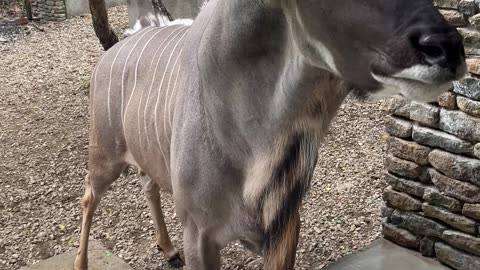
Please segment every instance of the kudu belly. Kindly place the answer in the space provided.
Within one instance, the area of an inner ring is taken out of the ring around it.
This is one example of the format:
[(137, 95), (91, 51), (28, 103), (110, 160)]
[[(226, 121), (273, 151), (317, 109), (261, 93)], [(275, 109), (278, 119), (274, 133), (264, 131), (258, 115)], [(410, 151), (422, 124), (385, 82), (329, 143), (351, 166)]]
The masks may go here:
[(161, 185), (164, 189), (171, 190), (170, 176), (170, 161), (171, 125), (175, 108), (176, 95), (180, 69), (180, 57), (182, 53), (183, 39), (188, 30), (187, 26), (170, 26), (168, 27), (148, 27), (123, 40), (106, 52), (99, 62), (92, 76), (90, 109), (95, 142), (113, 161), (125, 162), (137, 166)]

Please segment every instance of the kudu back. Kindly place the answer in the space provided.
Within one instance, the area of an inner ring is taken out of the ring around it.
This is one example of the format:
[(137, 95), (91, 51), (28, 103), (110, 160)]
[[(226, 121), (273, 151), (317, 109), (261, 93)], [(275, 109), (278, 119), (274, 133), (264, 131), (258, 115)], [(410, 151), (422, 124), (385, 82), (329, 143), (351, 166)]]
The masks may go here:
[[(420, 101), (431, 101), (450, 88), (452, 80), (460, 78), (465, 72), (464, 54), (461, 35), (444, 20), (429, 0), (321, 0), (212, 0), (205, 6), (191, 26), (184, 21), (165, 24), (162, 17), (143, 18), (138, 22), (135, 33), (117, 44), (104, 54), (94, 70), (91, 81), (90, 114), (89, 172), (86, 178), (80, 246), (75, 263), (75, 270), (87, 269), (88, 236), (96, 206), (109, 186), (129, 164), (139, 168), (143, 187), (154, 221), (157, 245), (174, 266), (180, 266), (185, 262), (187, 269), (220, 270), (220, 251), (228, 242), (239, 240), (249, 249), (264, 256), (264, 269), (293, 269), (300, 225), (299, 209), (303, 198), (308, 191), (316, 162), (319, 145), (336, 111), (348, 94), (364, 99), (371, 99), (398, 94)], [(159, 193), (160, 189), (173, 193), (176, 211), (184, 227), (184, 245), (185, 261), (179, 256), (169, 238), (162, 213)]]

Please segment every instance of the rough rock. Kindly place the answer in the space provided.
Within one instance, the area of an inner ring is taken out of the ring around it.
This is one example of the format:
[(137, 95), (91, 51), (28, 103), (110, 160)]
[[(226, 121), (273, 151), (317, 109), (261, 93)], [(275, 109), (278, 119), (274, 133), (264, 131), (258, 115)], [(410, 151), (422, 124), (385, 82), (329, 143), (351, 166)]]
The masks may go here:
[(427, 126), (434, 127), (438, 127), (440, 115), (440, 108), (434, 105), (425, 103), (421, 103), (413, 101), (411, 102), (410, 111), (410, 119), (411, 119), (420, 123)]
[(454, 87), (453, 91), (456, 93), (475, 100), (480, 101), (480, 79), (472, 76), (467, 76), (467, 77), (460, 81), (454, 81)]
[(461, 96), (457, 96), (457, 102), (459, 109), (468, 114), (476, 117), (480, 117), (480, 101), (475, 101)]
[(438, 242), (435, 245), (435, 252), (437, 257), (441, 262), (450, 266), (455, 269), (462, 270), (476, 270), (480, 269), (480, 257), (471, 255), (464, 253), (445, 244)]
[(423, 237), (419, 242), (419, 249), (423, 256), (428, 257), (434, 257), (435, 255), (434, 244), (435, 246), (435, 241), (427, 237)]
[(415, 214), (411, 212), (401, 211), (403, 210), (396, 209), (391, 216), (391, 223), (397, 226), (408, 230), (415, 233), (417, 235), (427, 236), (440, 238), (442, 234), (447, 228), (443, 225), (437, 222), (432, 220)]
[(451, 230), (447, 230), (443, 232), (442, 239), (454, 247), (468, 252), (477, 256), (480, 256), (480, 238), (471, 236), (471, 235)]
[(472, 158), (469, 158), (447, 152), (438, 149), (433, 151), (429, 155), (429, 161), (431, 165), (444, 174), (449, 177), (459, 180), (469, 181), (476, 184), (480, 186), (480, 160)]
[(477, 12), (478, 8), (477, 3), (476, 5), (475, 0), (461, 0), (458, 5), (458, 10), (462, 13), (468, 16), (472, 16), (473, 15)]
[(429, 163), (428, 158), (428, 154), (433, 150), (430, 148), (413, 142), (390, 136), (387, 141), (387, 146), (389, 150), (394, 156), (411, 161), (421, 165), (426, 165)]
[(382, 205), (381, 212), (381, 216), (388, 219), (389, 220), (391, 215), (395, 209), (390, 207), (386, 205), (384, 205), (383, 207)]
[(385, 125), (387, 133), (393, 136), (401, 138), (407, 138), (411, 137), (412, 133), (412, 123), (408, 121), (392, 116), (387, 116), (385, 119)]
[(387, 172), (385, 176), (386, 182), (395, 190), (409, 194), (418, 197), (423, 197), (426, 189), (429, 187), (419, 182), (418, 182), (405, 179), (398, 177)]
[(418, 211), (422, 209), (422, 203), (421, 201), (410, 196), (404, 193), (393, 190), (392, 187), (387, 187), (384, 192), (383, 197), (386, 202), (390, 205), (396, 208), (397, 208), (410, 211)]
[(447, 210), (440, 207), (433, 206), (428, 204), (429, 203), (424, 203), (422, 207), (424, 215), (427, 217), (434, 218), (462, 231), (472, 234), (476, 234), (476, 223), (475, 221), (464, 216), (452, 213)]
[(461, 202), (456, 199), (447, 196), (440, 193), (438, 189), (434, 187), (430, 187), (425, 189), (423, 199), (433, 205), (440, 206), (445, 208), (453, 212), (461, 212), (462, 210), (462, 206)]
[(401, 96), (397, 95), (386, 99), (382, 106), (385, 111), (392, 114), (403, 117), (408, 118), (410, 117), (410, 109), (411, 101)]
[(455, 27), (465, 27), (468, 23), (463, 14), (460, 12), (456, 10), (449, 10), (441, 9), (440, 12), (450, 25), (454, 26)]
[[(480, 58), (467, 58), (466, 60), (467, 68), (468, 72), (478, 75), (480, 75)], [(480, 31), (480, 14), (478, 14), (470, 18), (470, 23)]]
[(449, 91), (444, 93), (437, 98), (437, 101), (440, 106), (450, 110), (453, 110), (457, 108), (456, 103), (456, 95), (452, 92)]
[(459, 111), (453, 111), (442, 109), (440, 115), (440, 123), (439, 125), (441, 129), (447, 132), (455, 135), (463, 139), (476, 142), (480, 141), (480, 118), (477, 118), (470, 116), (463, 112)]
[(461, 35), (463, 36), (464, 40), (464, 46), (476, 49), (479, 49), (480, 47), (480, 32), (465, 28), (457, 28)]
[(471, 154), (473, 151), (473, 147), (471, 143), (448, 133), (433, 129), (416, 125), (414, 125), (412, 131), (412, 136), (413, 140), (421, 144), (444, 149), (450, 152), (462, 154)]
[(457, 9), (458, 5), (460, 0), (433, 0), (434, 5), (441, 8), (448, 8)]
[(475, 156), (480, 159), (480, 143), (479, 143), (475, 145), (474, 148), (474, 156)]
[(480, 221), (480, 204), (473, 204), (466, 203), (463, 207), (462, 214), (466, 216), (470, 217), (479, 221)]
[(402, 246), (410, 248), (417, 249), (419, 244), (417, 241), (417, 237), (415, 235), (408, 231), (404, 229), (402, 229), (394, 225), (384, 222), (383, 221), (382, 228), (382, 233), (384, 237)]
[(419, 177), (421, 175), (422, 171), (422, 166), (419, 165), (413, 162), (405, 160), (395, 157), (392, 155), (387, 155), (385, 158), (385, 165), (388, 171), (395, 174), (409, 178), (415, 179)]
[(453, 197), (462, 201), (470, 203), (480, 203), (480, 188), (476, 185), (461, 181), (456, 180), (445, 176), (440, 173), (434, 169), (428, 169), (433, 183), (443, 192), (449, 196)]

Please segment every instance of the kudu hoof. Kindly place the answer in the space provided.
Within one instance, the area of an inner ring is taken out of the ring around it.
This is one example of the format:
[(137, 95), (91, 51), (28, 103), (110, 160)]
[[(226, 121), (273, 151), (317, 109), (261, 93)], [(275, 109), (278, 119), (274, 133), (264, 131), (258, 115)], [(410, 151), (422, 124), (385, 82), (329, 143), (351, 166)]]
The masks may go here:
[(169, 267), (174, 268), (183, 268), (184, 265), (185, 267), (185, 263), (184, 261), (179, 254), (179, 252), (172, 257), (167, 260)]

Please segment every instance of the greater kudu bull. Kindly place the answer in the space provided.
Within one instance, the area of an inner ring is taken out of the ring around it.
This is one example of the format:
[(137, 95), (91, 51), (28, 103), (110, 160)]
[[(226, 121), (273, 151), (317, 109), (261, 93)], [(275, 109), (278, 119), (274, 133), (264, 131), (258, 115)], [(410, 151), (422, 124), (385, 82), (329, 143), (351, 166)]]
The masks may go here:
[(106, 52), (94, 70), (91, 83), (89, 167), (83, 204), (83, 219), (80, 247), (75, 264), (76, 270), (87, 269), (87, 243), (93, 213), (106, 189), (120, 174), (128, 164), (138, 167), (155, 224), (157, 243), (170, 261), (182, 263), (168, 236), (161, 210), (159, 188), (173, 192), (175, 207), (184, 228), (184, 249), (187, 268), (209, 270), (220, 269), (219, 250), (229, 242), (239, 239), (251, 250), (263, 253), (265, 269), (293, 269), (300, 224), (299, 209), (303, 197), (308, 190), (316, 161), (319, 144), (338, 108), (347, 95), (352, 92), (360, 97), (369, 98), (398, 94), (420, 101), (431, 101), (450, 87), (451, 81), (465, 74), (464, 54), (461, 35), (449, 25), (428, 0), (214, 0), (206, 4), (192, 26), (181, 25), (157, 26), (162, 19), (140, 19), (138, 32), (122, 41)]

